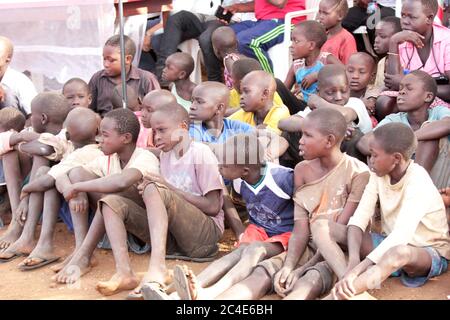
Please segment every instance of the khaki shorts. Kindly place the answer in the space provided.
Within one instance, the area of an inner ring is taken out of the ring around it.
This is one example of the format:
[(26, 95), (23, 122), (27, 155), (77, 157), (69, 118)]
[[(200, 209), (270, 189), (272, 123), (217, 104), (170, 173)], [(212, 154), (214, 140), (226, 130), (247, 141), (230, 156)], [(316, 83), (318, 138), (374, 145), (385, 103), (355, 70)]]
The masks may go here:
[[(163, 185), (153, 183), (158, 191), (167, 211), (168, 221), (167, 254), (179, 254), (188, 256), (194, 258), (201, 258), (210, 256), (217, 252), (217, 243), (223, 234), (213, 220), (196, 207), (188, 202), (183, 198)], [(147, 214), (145, 207), (130, 199), (117, 195), (107, 195), (99, 201), (99, 209), (103, 204), (109, 206), (124, 222), (127, 231), (145, 242), (150, 244), (150, 237)]]
[[(326, 262), (320, 262), (315, 265), (306, 269), (305, 270), (302, 275), (303, 276), (309, 271), (314, 270), (319, 272), (322, 280), (322, 290), (321, 295), (329, 291), (333, 287), (334, 283), (334, 278), (333, 273)], [(286, 258), (287, 252), (284, 252), (280, 254), (269, 259), (263, 261), (258, 264), (257, 267), (262, 267), (265, 271), (272, 279), (272, 293), (274, 290), (273, 281), (276, 273), (281, 270), (284, 264)], [(314, 256), (315, 250), (314, 248), (308, 246), (296, 266), (295, 269), (299, 268), (305, 264)]]

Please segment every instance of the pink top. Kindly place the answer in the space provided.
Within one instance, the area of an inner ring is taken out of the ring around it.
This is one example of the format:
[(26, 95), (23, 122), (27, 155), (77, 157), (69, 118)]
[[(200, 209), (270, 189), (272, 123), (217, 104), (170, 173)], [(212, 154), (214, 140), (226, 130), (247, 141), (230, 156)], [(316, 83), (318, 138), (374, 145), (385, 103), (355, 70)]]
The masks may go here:
[(399, 52), (401, 64), (403, 68), (411, 71), (420, 69), (435, 77), (439, 76), (440, 74), (450, 70), (450, 30), (445, 27), (435, 24), (433, 24), (433, 48), (424, 66), (414, 45), (409, 42), (405, 42), (399, 45)]
[(352, 34), (343, 28), (340, 32), (328, 39), (322, 47), (321, 50), (323, 52), (328, 52), (340, 60), (342, 63), (347, 64), (349, 58), (352, 54), (357, 52), (356, 42)]
[(154, 147), (152, 132), (151, 128), (145, 128), (142, 123), (141, 118), (141, 111), (136, 111), (135, 114), (138, 118), (140, 125), (140, 131), (136, 145), (137, 145), (137, 147), (143, 148)]
[[(294, 11), (305, 10), (306, 6), (305, 5), (305, 0), (288, 0), (285, 6), (281, 9), (271, 4), (266, 0), (255, 0), (255, 15), (258, 20), (283, 19), (284, 19), (286, 14)], [(293, 19), (292, 23), (295, 24), (306, 19), (305, 15)]]
[[(208, 146), (199, 142), (192, 142), (186, 152), (181, 158), (177, 159), (173, 150), (160, 153), (160, 165), (161, 175), (171, 184), (185, 192), (200, 196), (204, 196), (211, 191), (218, 190), (222, 193), (222, 179), (219, 171), (217, 158)], [(222, 232), (224, 231), (224, 213), (222, 209), (216, 216), (211, 217)], [(221, 194), (220, 199), (220, 208), (222, 208), (223, 198)]]

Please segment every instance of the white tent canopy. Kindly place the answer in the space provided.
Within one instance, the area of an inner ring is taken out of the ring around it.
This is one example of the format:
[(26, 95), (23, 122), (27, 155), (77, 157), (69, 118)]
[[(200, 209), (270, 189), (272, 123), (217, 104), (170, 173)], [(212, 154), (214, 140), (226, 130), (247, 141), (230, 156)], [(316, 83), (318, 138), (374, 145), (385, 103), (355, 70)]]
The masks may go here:
[[(78, 77), (88, 81), (93, 73), (103, 68), (102, 63), (102, 48), (104, 43), (114, 32), (114, 23), (115, 17), (114, 0), (49, 0), (45, 1), (29, 0), (24, 1), (0, 0), (0, 35), (10, 38), (14, 45), (14, 53), (11, 66), (19, 71), (29, 71), (39, 91), (46, 89), (59, 89), (64, 82), (73, 77)], [(44, 78), (57, 80), (44, 82)]]

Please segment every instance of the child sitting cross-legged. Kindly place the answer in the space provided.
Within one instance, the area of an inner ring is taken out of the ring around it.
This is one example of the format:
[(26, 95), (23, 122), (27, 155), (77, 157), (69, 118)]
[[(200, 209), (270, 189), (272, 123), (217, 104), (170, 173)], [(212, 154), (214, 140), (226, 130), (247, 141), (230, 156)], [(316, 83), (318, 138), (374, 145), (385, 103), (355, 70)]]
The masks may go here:
[[(104, 202), (98, 201), (110, 194), (119, 194), (136, 203), (144, 206), (136, 186), (146, 175), (159, 173), (159, 160), (149, 151), (135, 147), (140, 128), (139, 121), (132, 111), (127, 109), (115, 109), (106, 114), (100, 125), (100, 148), (104, 155), (84, 165), (71, 169), (64, 178), (68, 182), (60, 191), (69, 203), (74, 230), (76, 247), (73, 254), (68, 257), (58, 268), (52, 268), (59, 273), (53, 277), (54, 281), (61, 283), (74, 283), (84, 274), (90, 270), (92, 254), (97, 244), (105, 234), (105, 228), (101, 211)], [(101, 204), (88, 228), (88, 210), (90, 206), (93, 211), (97, 210), (97, 203)], [(73, 273), (74, 267), (81, 272)]]
[(32, 270), (45, 266), (60, 259), (54, 252), (53, 236), (58, 213), (70, 228), (68, 229), (73, 229), (70, 218), (70, 212), (67, 203), (63, 203), (57, 188), (64, 189), (68, 182), (65, 173), (76, 167), (83, 165), (103, 155), (95, 141), (96, 136), (98, 132), (98, 126), (101, 118), (91, 110), (84, 107), (77, 107), (69, 113), (66, 120), (67, 136), (74, 146), (75, 150), (69, 154), (59, 163), (51, 167), (41, 166), (38, 177), (23, 187), (21, 196), (23, 197), (28, 194), (39, 192), (44, 193), (42, 224), (40, 236), (36, 246), (30, 254), (29, 257), (19, 264), (19, 269), (24, 270)]
[(6, 233), (0, 240), (0, 247), (6, 249), (0, 253), (0, 261), (5, 262), (30, 253), (34, 247), (34, 233), (42, 210), (43, 194), (39, 193), (30, 194), (20, 199), (20, 193), (24, 182), (29, 174), (29, 180), (33, 181), (38, 175), (39, 169), (43, 166), (48, 166), (51, 162), (58, 162), (67, 154), (74, 150), (71, 142), (67, 141), (66, 132), (63, 128), (63, 124), (70, 109), (70, 105), (63, 95), (48, 92), (38, 94), (32, 101), (31, 106), (32, 115), (31, 116), (32, 130), (24, 130), (12, 133), (9, 138), (9, 145), (13, 150), (3, 155), (2, 159), (4, 167), (5, 176), (12, 204), (14, 217)]

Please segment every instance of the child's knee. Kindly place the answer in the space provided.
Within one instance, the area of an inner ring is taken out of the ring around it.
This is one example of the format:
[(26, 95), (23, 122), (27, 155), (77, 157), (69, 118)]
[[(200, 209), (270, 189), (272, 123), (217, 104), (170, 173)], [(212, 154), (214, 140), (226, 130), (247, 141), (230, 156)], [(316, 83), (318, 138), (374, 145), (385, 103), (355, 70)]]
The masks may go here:
[(81, 167), (76, 167), (69, 171), (68, 176), (72, 183), (73, 182), (78, 182), (87, 180), (91, 180), (92, 178), (89, 173), (84, 169)]
[(50, 169), (48, 166), (43, 166), (41, 167), (36, 171), (36, 175), (37, 177), (42, 176), (46, 174), (47, 174)]
[(411, 258), (411, 249), (406, 245), (398, 245), (388, 250), (385, 254), (386, 259), (382, 259), (387, 262), (387, 264), (397, 270), (408, 264)]
[(330, 236), (330, 231), (329, 220), (327, 219), (318, 219), (312, 223), (311, 226), (311, 233), (314, 241), (317, 242), (324, 238), (324, 237), (329, 238)]
[(150, 183), (145, 187), (142, 196), (143, 194), (144, 201), (147, 201), (145, 200), (153, 198), (158, 195), (159, 195), (159, 193), (156, 185), (152, 183)]
[(308, 284), (308, 287), (314, 287), (320, 284), (321, 286), (322, 282), (322, 281), (320, 272), (314, 269), (310, 269), (298, 280), (294, 286), (294, 290), (299, 287), (303, 287)]
[(242, 254), (242, 257), (248, 259), (250, 258), (263, 257), (267, 255), (267, 251), (265, 247), (264, 247), (262, 243), (256, 242), (257, 243), (252, 243), (245, 248)]
[(271, 285), (272, 281), (272, 279), (265, 269), (262, 267), (257, 266), (249, 277), (251, 277), (251, 279), (258, 283), (263, 284)]

